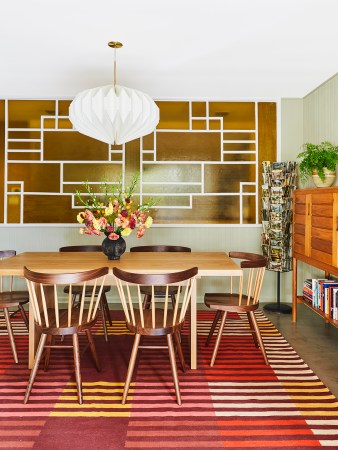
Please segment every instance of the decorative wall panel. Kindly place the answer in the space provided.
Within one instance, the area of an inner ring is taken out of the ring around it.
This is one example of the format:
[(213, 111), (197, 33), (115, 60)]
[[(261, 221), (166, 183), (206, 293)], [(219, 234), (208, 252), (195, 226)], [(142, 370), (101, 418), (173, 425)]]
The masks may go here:
[(0, 100), (0, 195), (4, 200), (0, 212), (0, 224), (75, 224), (79, 207), (76, 200), (75, 191), (83, 189), (82, 183), (87, 180), (94, 192), (99, 193), (102, 181), (115, 182), (120, 180), (128, 182), (135, 172), (141, 173), (137, 194), (142, 202), (151, 197), (161, 198), (153, 215), (156, 224), (223, 224), (258, 225), (260, 221), (258, 210), (260, 186), (258, 168), (262, 160), (276, 160), (276, 102), (157, 101), (160, 111), (160, 121), (156, 130), (149, 135), (120, 146), (112, 146), (80, 134), (73, 129), (68, 117), (68, 110), (71, 100)]

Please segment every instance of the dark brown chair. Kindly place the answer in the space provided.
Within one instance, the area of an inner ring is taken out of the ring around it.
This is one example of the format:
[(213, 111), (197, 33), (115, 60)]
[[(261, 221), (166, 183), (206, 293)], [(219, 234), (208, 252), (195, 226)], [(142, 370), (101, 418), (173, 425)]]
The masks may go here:
[[(151, 336), (155, 337), (166, 336), (177, 401), (181, 406), (181, 399), (173, 340), (174, 338), (182, 368), (185, 372), (185, 363), (178, 333), (183, 329), (187, 309), (189, 305), (193, 286), (195, 282), (195, 277), (198, 272), (196, 267), (184, 271), (165, 274), (142, 274), (125, 272), (115, 267), (113, 271), (126, 319), (127, 328), (135, 335), (134, 343), (130, 359), (122, 400), (122, 404), (126, 403), (128, 392), (134, 369), (138, 348), (148, 348), (139, 345), (141, 336)], [(150, 286), (152, 294), (149, 309), (144, 309), (140, 290), (143, 285)], [(165, 286), (165, 295), (164, 302), (160, 302), (161, 308), (155, 294), (157, 286)], [(169, 300), (169, 289), (173, 285), (178, 288), (174, 307)]]
[[(98, 316), (98, 308), (104, 286), (104, 281), (109, 269), (105, 267), (84, 272), (55, 274), (33, 272), (25, 267), (24, 272), (30, 295), (30, 299), (34, 316), (35, 326), (42, 332), (35, 358), (35, 362), (31, 372), (24, 399), (24, 403), (28, 402), (29, 398), (44, 349), (46, 349), (45, 364), (45, 370), (48, 368), (50, 349), (61, 348), (73, 348), (75, 372), (79, 403), (83, 404), (80, 365), (80, 357), (78, 333), (85, 332), (87, 336), (90, 348), (97, 370), (101, 370), (100, 364), (90, 329), (96, 323)], [(72, 288), (75, 283), (77, 290), (81, 283), (81, 297), (79, 307), (73, 307), (73, 293)], [(85, 309), (86, 282), (94, 282), (88, 308)], [(60, 344), (55, 345), (55, 336), (63, 336), (72, 335), (72, 345), (64, 345), (62, 340)], [(62, 305), (63, 286), (69, 286), (67, 305)]]
[[(191, 248), (182, 246), (164, 245), (151, 245), (147, 246), (138, 246), (130, 248), (130, 252), (191, 252)], [(143, 286), (141, 289), (141, 293), (144, 294), (144, 301), (145, 309), (149, 307), (151, 296), (151, 291), (149, 287)], [(165, 294), (165, 288), (161, 286), (156, 286), (155, 296), (159, 298), (164, 298)], [(177, 293), (177, 287), (171, 286), (169, 292), (173, 305), (175, 301), (175, 297)]]
[[(29, 302), (29, 295), (28, 291), (13, 291), (13, 276), (7, 277), (7, 281), (4, 276), (0, 276), (0, 307), (3, 311), (6, 325), (14, 358), (16, 364), (18, 363), (18, 359), (12, 326), (11, 325), (10, 318), (19, 312), (28, 330), (29, 330), (29, 323), (23, 305)], [(0, 260), (11, 257), (16, 255), (16, 251), (12, 250), (6, 250), (4, 251), (0, 251)], [(15, 311), (10, 311), (11, 308), (16, 308)]]
[[(258, 309), (259, 303), (259, 298), (263, 281), (266, 264), (266, 258), (261, 255), (251, 253), (239, 252), (230, 252), (229, 257), (241, 260), (240, 265), (243, 270), (243, 277), (230, 277), (230, 291), (225, 293), (205, 293), (204, 302), (206, 306), (217, 311), (206, 342), (206, 346), (208, 346), (218, 323), (221, 319), (210, 365), (211, 367), (214, 365), (222, 335), (225, 325), (228, 312), (243, 313), (247, 314), (251, 332), (253, 336), (256, 347), (260, 347), (266, 364), (269, 365), (263, 342), (255, 316), (254, 311)], [(238, 289), (233, 289), (234, 282), (233, 278), (239, 278)]]
[[(106, 342), (108, 341), (107, 321), (111, 327), (112, 323), (106, 293), (110, 291), (110, 286), (104, 286), (102, 293), (102, 296), (100, 300), (100, 307), (101, 311), (104, 334)], [(60, 252), (102, 252), (102, 248), (101, 245), (81, 245), (79, 246), (66, 246), (59, 249)], [(80, 298), (81, 288), (77, 289), (76, 286), (73, 286), (73, 295), (74, 305), (78, 302)], [(87, 297), (91, 297), (92, 293), (92, 288), (88, 286), (85, 295)], [(68, 287), (65, 288), (65, 293), (68, 293)]]

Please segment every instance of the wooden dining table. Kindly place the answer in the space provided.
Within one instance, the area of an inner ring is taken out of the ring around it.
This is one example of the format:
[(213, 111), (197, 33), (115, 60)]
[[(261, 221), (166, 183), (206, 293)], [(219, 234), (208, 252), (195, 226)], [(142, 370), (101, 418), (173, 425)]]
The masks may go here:
[[(147, 273), (160, 273), (180, 271), (193, 267), (198, 267), (198, 278), (207, 277), (219, 277), (242, 276), (242, 269), (224, 252), (189, 252), (185, 253), (167, 252), (127, 252), (122, 255), (120, 260), (110, 261), (102, 252), (75, 252), (25, 252), (0, 261), (0, 275), (10, 275), (22, 277), (25, 266), (34, 271), (48, 273), (71, 273), (88, 270), (100, 267), (109, 267), (109, 273), (105, 283), (114, 285), (113, 267), (132, 272)], [(197, 290), (196, 283), (192, 292), (190, 314), (190, 335), (191, 369), (197, 369)], [(29, 368), (33, 366), (38, 337), (35, 327), (32, 310), (30, 311), (29, 344)]]

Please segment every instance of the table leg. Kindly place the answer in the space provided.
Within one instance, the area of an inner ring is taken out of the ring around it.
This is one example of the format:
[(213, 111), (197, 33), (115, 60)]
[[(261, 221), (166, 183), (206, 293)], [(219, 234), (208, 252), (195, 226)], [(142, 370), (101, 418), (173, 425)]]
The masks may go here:
[(191, 361), (191, 369), (197, 369), (197, 285), (197, 280), (193, 285), (191, 294), (190, 317), (190, 341)]

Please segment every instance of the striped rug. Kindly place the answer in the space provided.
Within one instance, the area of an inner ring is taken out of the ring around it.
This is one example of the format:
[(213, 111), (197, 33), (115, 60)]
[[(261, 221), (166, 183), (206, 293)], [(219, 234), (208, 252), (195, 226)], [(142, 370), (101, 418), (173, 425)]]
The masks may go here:
[[(13, 449), (65, 450), (90, 449), (179, 449), (183, 448), (198, 449), (308, 449), (314, 447), (338, 448), (338, 401), (298, 355), (261, 311), (257, 316), (271, 366), (265, 366), (261, 353), (257, 350), (249, 333), (246, 318), (232, 315), (221, 343), (219, 355), (213, 368), (209, 367), (212, 345), (208, 348), (204, 345), (213, 317), (213, 312), (201, 311), (198, 318), (198, 370), (179, 374), (183, 405), (176, 405), (167, 350), (141, 350), (126, 406), (120, 404), (123, 384), (133, 339), (126, 329), (120, 312), (112, 312), (114, 321), (113, 326), (109, 328), (109, 343), (105, 343), (101, 322), (95, 329), (95, 338), (103, 368), (101, 373), (96, 373), (83, 337), (79, 340), (83, 351), (81, 362), (84, 396), (84, 405), (78, 405), (74, 378), (72, 354), (69, 350), (53, 351), (49, 372), (39, 371), (28, 406), (22, 403), (29, 372), (27, 366), (27, 335), (19, 319), (13, 321), (20, 364), (14, 365), (7, 335), (0, 330), (0, 448)], [(189, 349), (187, 326), (182, 338), (183, 347), (188, 361)]]

